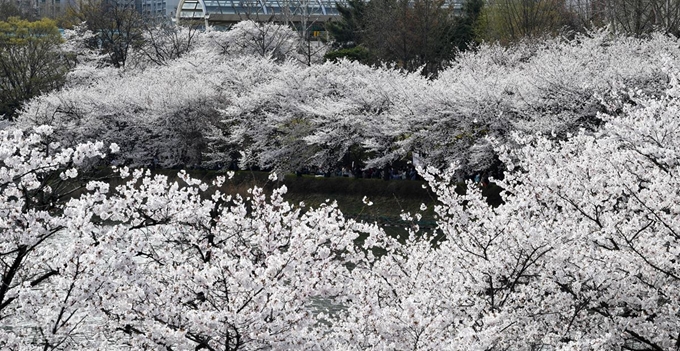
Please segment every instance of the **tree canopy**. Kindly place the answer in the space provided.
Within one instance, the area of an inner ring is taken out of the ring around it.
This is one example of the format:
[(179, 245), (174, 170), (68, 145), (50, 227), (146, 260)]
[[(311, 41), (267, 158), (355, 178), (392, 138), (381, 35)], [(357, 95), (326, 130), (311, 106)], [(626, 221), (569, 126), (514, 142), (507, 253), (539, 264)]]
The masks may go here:
[(515, 146), (497, 145), (497, 152), (508, 167), (502, 181), (504, 203), (490, 208), (473, 182), (465, 195), (455, 192), (455, 170), (420, 169), (438, 200), (436, 229), (424, 232), (417, 227), (418, 213), (403, 215), (409, 237), (399, 239), (387, 235), (382, 228), (345, 218), (331, 202), (316, 208), (285, 202), (285, 187), (268, 196), (256, 187), (245, 197), (223, 193), (227, 176), (204, 182), (179, 171), (176, 182), (141, 169), (116, 168), (113, 172), (125, 181), (115, 188), (100, 180), (85, 182), (82, 195), (69, 198), (93, 160), (120, 151), (117, 144), (86, 143), (67, 150), (52, 141), (50, 126), (37, 127), (31, 132), (0, 130), (0, 196), (3, 200), (0, 239), (2, 285), (0, 289), (0, 347), (7, 349), (87, 350), (96, 348), (201, 349), (255, 350), (264, 348), (319, 350), (377, 349), (417, 350), (588, 349), (648, 348), (672, 351), (678, 342), (678, 227), (678, 188), (679, 73), (675, 67), (658, 96), (629, 91), (626, 101), (607, 101), (617, 114), (602, 113), (603, 126), (596, 131), (581, 130), (561, 141), (539, 133), (514, 133)]
[[(327, 27), (335, 42), (335, 46), (338, 51), (329, 53), (329, 58), (337, 58), (341, 54), (351, 58), (359, 59), (365, 64), (392, 63), (408, 71), (420, 70), (425, 76), (434, 76), (454, 58), (457, 49), (471, 43), (471, 28), (463, 23), (476, 20), (466, 15), (459, 19), (454, 16), (454, 9), (452, 5), (442, 0), (423, 0), (411, 1), (392, 0), (366, 1), (349, 1), (346, 7), (339, 6), (341, 17), (338, 22), (333, 22)], [(348, 50), (359, 46), (367, 51), (368, 55), (353, 55), (358, 49)]]
[[(628, 36), (606, 28), (562, 37), (522, 40), (510, 46), (482, 43), (450, 60), (435, 77), (407, 71), (403, 66), (370, 66), (346, 59), (310, 65), (299, 58), (288, 27), (245, 22), (228, 31), (157, 28), (139, 34), (143, 45), (127, 47), (125, 64), (113, 65), (110, 54), (86, 44), (99, 35), (81, 26), (65, 32), (65, 44), (54, 33), (54, 27), (14, 19), (2, 23), (0, 52), (18, 52), (43, 39), (77, 64), (63, 79), (64, 87), (32, 97), (19, 111), (14, 123), (0, 132), (0, 350), (144, 349), (149, 350), (611, 350), (675, 350), (680, 343), (680, 244), (680, 46), (678, 38), (662, 33)], [(214, 179), (197, 179), (180, 170), (172, 178), (144, 167), (210, 167), (231, 161), (272, 170), (269, 181), (304, 166), (335, 167), (351, 153), (358, 168), (378, 167), (412, 159), (434, 199), (435, 228), (420, 229), (421, 213), (402, 213), (403, 235), (389, 235), (383, 226), (346, 217), (330, 199), (318, 206), (287, 202), (285, 186), (267, 192), (257, 186), (238, 194), (229, 184), (232, 173), (222, 169)], [(485, 172), (501, 191), (501, 201), (491, 207), (482, 196), (489, 182), (465, 182), (466, 192), (456, 190), (468, 175)], [(411, 7), (385, 0), (375, 4), (398, 12), (427, 15), (437, 2)], [(480, 7), (472, 6), (465, 10), (476, 15)]]
[[(598, 31), (569, 40), (548, 39), (507, 49), (497, 45), (481, 45), (477, 50), (461, 54), (453, 66), (440, 72), (437, 79), (429, 80), (419, 75), (345, 61), (308, 66), (300, 65), (295, 58), (294, 42), (272, 42), (271, 51), (261, 51), (253, 40), (235, 41), (231, 32), (183, 33), (194, 36), (189, 49), (177, 59), (165, 61), (161, 64), (135, 64), (144, 69), (106, 70), (82, 67), (70, 77), (87, 80), (33, 100), (17, 121), (24, 128), (49, 122), (64, 145), (75, 145), (78, 141), (98, 139), (121, 144), (120, 161), (132, 165), (152, 165), (154, 160), (163, 167), (228, 165), (240, 151), (248, 157), (238, 157), (244, 167), (256, 167), (292, 173), (302, 166), (316, 166), (326, 170), (337, 167), (349, 149), (359, 148), (365, 151), (361, 167), (382, 167), (396, 160), (408, 159), (416, 152), (431, 164), (442, 168), (453, 162), (459, 165), (462, 174), (473, 174), (500, 165), (491, 144), (511, 142), (509, 137), (514, 130), (554, 133), (558, 139), (581, 128), (594, 129), (602, 122), (597, 113), (610, 111), (609, 102), (624, 99), (627, 94), (624, 90), (611, 91), (613, 87), (634, 87), (650, 93), (658, 92), (668, 78), (668, 62), (680, 57), (676, 39), (662, 35), (643, 40)], [(133, 52), (133, 60), (146, 58)], [(267, 58), (274, 54), (284, 59)]]
[(64, 83), (64, 79), (69, 67), (64, 56), (59, 50), (59, 46), (62, 40), (59, 32), (53, 20), (45, 19), (32, 22), (15, 17), (11, 17), (6, 21), (0, 21), (0, 115), (4, 115), (8, 119), (15, 118), (22, 104), (31, 98), (58, 88)]

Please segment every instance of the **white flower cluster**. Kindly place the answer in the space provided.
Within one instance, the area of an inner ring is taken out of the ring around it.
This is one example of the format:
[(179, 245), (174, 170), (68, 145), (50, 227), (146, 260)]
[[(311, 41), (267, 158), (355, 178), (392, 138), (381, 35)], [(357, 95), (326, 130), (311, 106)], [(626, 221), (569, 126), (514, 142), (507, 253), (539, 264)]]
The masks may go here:
[(656, 34), (645, 40), (598, 31), (569, 40), (553, 39), (507, 48), (483, 44), (478, 50), (461, 54), (453, 65), (434, 80), (384, 67), (370, 67), (354, 62), (325, 63), (308, 66), (266, 57), (279, 55), (278, 50), (291, 51), (290, 30), (273, 24), (240, 23), (228, 32), (195, 33), (194, 49), (159, 66), (112, 71), (106, 76), (50, 93), (28, 102), (17, 123), (23, 128), (50, 123), (58, 140), (69, 148), (84, 140), (100, 140), (121, 146), (116, 158), (129, 164), (162, 167), (208, 165), (223, 165), (241, 152), (240, 164), (291, 172), (306, 166), (333, 167), (351, 150), (364, 149), (366, 167), (379, 167), (417, 152), (425, 163), (442, 167), (455, 162), (467, 175), (498, 164), (496, 144), (516, 145), (510, 137), (512, 131), (537, 131), (562, 138), (583, 128), (592, 129), (603, 123), (597, 112), (619, 113), (625, 102), (638, 94), (662, 95), (680, 57), (680, 46), (675, 38)]
[[(231, 122), (247, 117), (262, 135), (250, 154), (263, 158), (267, 137), (280, 157), (293, 154), (285, 142), (315, 145), (332, 139), (350, 146), (358, 129), (370, 132), (382, 127), (400, 132), (367, 138), (375, 146), (389, 139), (406, 148), (430, 124), (434, 152), (491, 126), (479, 124), (494, 113), (490, 101), (510, 107), (502, 111), (539, 125), (573, 117), (556, 107), (567, 100), (569, 109), (589, 109), (590, 97), (600, 105), (594, 115), (604, 126), (561, 134), (508, 133), (510, 143), (499, 143), (495, 151), (510, 170), (496, 183), (505, 189), (501, 206), (489, 207), (478, 188), (469, 183), (467, 195), (458, 195), (451, 184), (456, 172), (429, 167), (422, 173), (437, 196), (437, 227), (430, 233), (413, 229), (396, 239), (376, 226), (346, 219), (331, 201), (317, 208), (297, 208), (284, 201), (285, 187), (266, 195), (262, 188), (250, 189), (247, 199), (222, 192), (226, 177), (210, 185), (181, 171), (179, 183), (141, 169), (119, 168), (114, 172), (126, 182), (116, 187), (100, 180), (83, 185), (87, 170), (79, 168), (91, 157), (104, 157), (105, 143), (76, 144), (72, 149), (60, 149), (50, 127), (37, 127), (33, 133), (0, 130), (0, 350), (159, 349), (172, 350), (528, 350), (675, 349), (680, 342), (680, 191), (680, 98), (677, 93), (679, 70), (664, 58), (666, 79), (659, 79), (653, 62), (638, 74), (632, 66), (665, 49), (672, 56), (677, 48), (637, 46), (641, 41), (613, 41), (601, 36), (563, 45), (559, 56), (551, 44), (531, 49), (535, 56), (523, 58), (491, 46), (461, 58), (459, 70), (471, 75), (444, 75), (439, 82), (425, 82), (418, 77), (346, 63), (335, 65), (327, 80), (344, 87), (327, 97), (311, 96), (304, 80), (263, 78), (262, 69), (231, 75), (231, 84), (216, 84), (209, 89), (255, 82), (250, 93), (261, 100), (229, 94)], [(83, 113), (110, 117), (120, 112), (113, 103), (83, 96)], [(543, 68), (546, 85), (527, 85), (518, 76)], [(574, 53), (594, 55), (593, 68), (562, 59)], [(390, 127), (410, 118), (416, 119), (414, 134)], [(427, 106), (414, 100), (425, 90), (436, 113), (427, 115)], [(141, 101), (131, 92), (126, 121)], [(451, 96), (444, 84), (459, 95), (470, 91), (466, 105)], [(302, 101), (323, 101), (317, 105), (292, 104), (283, 92)], [(425, 89), (406, 90), (393, 77)], [(495, 91), (490, 82), (514, 76)], [(333, 115), (344, 122), (319, 127)], [(618, 53), (622, 63), (598, 60)], [(232, 133), (246, 135), (248, 129), (237, 123)], [(647, 42), (665, 46), (671, 39), (662, 37)], [(373, 94), (359, 95), (360, 87), (374, 87)], [(353, 118), (342, 118), (350, 100)], [(602, 71), (609, 82), (593, 78), (597, 70)], [(469, 118), (470, 123), (460, 130), (452, 126)], [(283, 129), (299, 138), (279, 138)], [(480, 156), (491, 143), (473, 148)], [(310, 67), (305, 77), (312, 79), (319, 72)], [(286, 66), (269, 65), (272, 71), (286, 71)], [(535, 114), (527, 115), (523, 105), (535, 107)], [(414, 108), (408, 118), (394, 112), (408, 110)], [(107, 129), (92, 118), (87, 125)], [(652, 90), (629, 88), (637, 83)], [(58, 96), (45, 97), (57, 106)], [(576, 83), (592, 90), (574, 90)]]

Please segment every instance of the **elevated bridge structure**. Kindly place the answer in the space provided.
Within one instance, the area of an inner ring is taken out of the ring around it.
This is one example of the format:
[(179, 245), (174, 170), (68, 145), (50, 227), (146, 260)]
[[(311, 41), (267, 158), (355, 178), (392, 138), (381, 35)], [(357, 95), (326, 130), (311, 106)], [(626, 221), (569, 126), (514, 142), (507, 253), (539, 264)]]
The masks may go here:
[(181, 0), (179, 4), (176, 17), (178, 22), (199, 21), (205, 21), (206, 25), (228, 26), (243, 20), (252, 20), (260, 22), (282, 22), (286, 23), (319, 22), (326, 22), (340, 15), (336, 7), (336, 3), (346, 3), (346, 0)]
[[(295, 25), (316, 23), (321, 25), (340, 16), (336, 4), (347, 5), (347, 0), (180, 0), (177, 9), (176, 18), (179, 23), (194, 22), (203, 22), (207, 26), (222, 26), (226, 27), (243, 20), (252, 20), (260, 22), (271, 22), (286, 23)], [(456, 14), (460, 13), (463, 0), (449, 0), (445, 6), (453, 6)]]

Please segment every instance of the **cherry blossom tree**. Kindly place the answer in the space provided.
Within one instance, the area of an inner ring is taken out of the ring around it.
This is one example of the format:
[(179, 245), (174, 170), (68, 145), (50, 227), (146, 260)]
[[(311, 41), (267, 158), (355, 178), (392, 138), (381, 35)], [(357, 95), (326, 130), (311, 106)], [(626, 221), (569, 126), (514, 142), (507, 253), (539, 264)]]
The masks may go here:
[[(667, 65), (680, 56), (673, 38), (660, 35), (648, 40), (612, 36), (605, 30), (570, 40), (548, 40), (535, 44), (525, 43), (509, 49), (498, 46), (482, 46), (475, 52), (461, 54), (454, 67), (441, 73), (438, 79), (430, 81), (394, 72), (388, 68), (372, 68), (345, 62), (301, 69), (284, 69), (234, 100), (234, 106), (225, 111), (224, 144), (236, 144), (247, 154), (246, 161), (264, 167), (291, 171), (300, 165), (325, 165), (337, 162), (350, 145), (360, 145), (368, 151), (367, 165), (379, 166), (414, 152), (421, 154), (431, 164), (442, 167), (453, 162), (461, 168), (461, 174), (480, 172), (500, 164), (489, 138), (512, 144), (510, 136), (513, 130), (553, 133), (560, 139), (582, 127), (596, 130), (602, 123), (598, 112), (618, 113), (622, 105), (612, 106), (609, 102), (627, 100), (625, 87), (631, 87), (655, 95), (661, 94), (668, 80)], [(219, 135), (213, 143), (219, 144)]]
[[(136, 171), (129, 182), (116, 190), (121, 196), (112, 196), (93, 209), (96, 215), (118, 224), (104, 229), (100, 237), (101, 245), (107, 249), (104, 260), (99, 264), (108, 286), (93, 297), (94, 303), (107, 315), (108, 325), (123, 343), (135, 348), (143, 347), (181, 349), (194, 348), (240, 350), (249, 350), (273, 347), (295, 349), (314, 345), (319, 337), (313, 328), (319, 322), (313, 317), (311, 305), (315, 298), (336, 296), (341, 293), (333, 283), (348, 273), (342, 258), (353, 253), (352, 243), (360, 231), (377, 229), (345, 219), (333, 204), (314, 209), (305, 209), (291, 205), (281, 198), (286, 188), (277, 189), (268, 199), (259, 188), (252, 189), (246, 199), (217, 192), (206, 194), (207, 185), (180, 173), (187, 187), (168, 182), (166, 177), (143, 177), (143, 172)], [(226, 181), (222, 176), (214, 185)]]
[(148, 19), (141, 25), (142, 37), (142, 44), (132, 48), (131, 51), (128, 65), (136, 65), (135, 69), (141, 69), (149, 65), (167, 65), (172, 61), (185, 55), (195, 50), (199, 45), (197, 42), (202, 35), (196, 25), (187, 25), (181, 26), (161, 20)]
[(0, 166), (2, 209), (0, 244), (0, 318), (3, 326), (0, 330), (0, 349), (23, 350), (33, 347), (45, 350), (65, 350), (90, 345), (87, 340), (97, 340), (99, 335), (91, 331), (84, 335), (81, 326), (89, 321), (92, 315), (86, 312), (88, 302), (82, 288), (85, 276), (92, 273), (94, 266), (90, 265), (90, 259), (85, 254), (89, 245), (88, 237), (81, 230), (92, 214), (83, 209), (67, 208), (66, 202), (81, 186), (74, 179), (79, 176), (79, 170), (92, 158), (103, 157), (103, 143), (80, 144), (76, 149), (62, 149), (48, 138), (51, 133), (51, 127), (39, 127), (27, 135), (17, 130), (0, 132)]
[(674, 38), (659, 35), (650, 40), (643, 40), (611, 35), (604, 29), (571, 41), (555, 40), (521, 44), (509, 49), (498, 46), (482, 46), (475, 52), (467, 52), (460, 55), (456, 66), (441, 73), (439, 79), (433, 81), (426, 107), (428, 111), (410, 120), (413, 136), (407, 141), (414, 144), (411, 149), (425, 149), (430, 162), (440, 167), (454, 162), (468, 173), (484, 170), (494, 162), (493, 150), (484, 137), (491, 137), (511, 143), (510, 131), (540, 132), (561, 138), (582, 128), (597, 129), (602, 122), (598, 117), (598, 112), (616, 113), (621, 108), (602, 101), (626, 101), (627, 88), (643, 90), (649, 94), (662, 94), (668, 79), (666, 68), (678, 55)]
[[(486, 138), (508, 170), (501, 181), (504, 204), (490, 208), (473, 182), (464, 196), (455, 192), (458, 165), (442, 171), (432, 166), (422, 172), (436, 196), (437, 228), (427, 233), (410, 222), (420, 214), (404, 214), (407, 236), (393, 238), (376, 226), (346, 219), (331, 202), (314, 209), (285, 202), (285, 187), (267, 195), (256, 187), (244, 197), (223, 193), (224, 177), (205, 183), (180, 172), (177, 181), (140, 169), (116, 168), (115, 173), (125, 182), (118, 186), (102, 181), (88, 181), (82, 194), (69, 193), (84, 182), (82, 165), (104, 156), (104, 143), (81, 144), (70, 150), (55, 143), (51, 127), (35, 127), (34, 132), (0, 131), (0, 192), (3, 204), (0, 219), (0, 320), (0, 348), (13, 350), (40, 349), (289, 349), (494, 350), (517, 349), (676, 349), (680, 333), (678, 319), (678, 226), (680, 73), (673, 59), (659, 64), (666, 81), (651, 80), (639, 90), (618, 85), (598, 98), (603, 110), (595, 115), (601, 125), (549, 134), (516, 130), (503, 139)], [(361, 110), (361, 101), (372, 107), (377, 101), (349, 93), (328, 98), (318, 95), (298, 96), (311, 105), (281, 104), (272, 108), (300, 116), (324, 115), (311, 101), (324, 101), (329, 111), (354, 111), (368, 119), (383, 113)], [(365, 72), (342, 83), (345, 88), (372, 86), (385, 97), (397, 96), (399, 84), (370, 85), (365, 77), (399, 78), (433, 90), (436, 84), (397, 72), (342, 63), (331, 67)], [(265, 60), (272, 66), (270, 75), (241, 69), (230, 84), (255, 87), (261, 94), (279, 91), (276, 75), (290, 67)], [(413, 106), (413, 119), (432, 106), (414, 101), (404, 106), (386, 99), (385, 109), (393, 114)], [(236, 100), (224, 114), (238, 115), (252, 100)], [(311, 132), (303, 139), (311, 144), (324, 135)], [(333, 312), (322, 311), (318, 302), (337, 307)], [(342, 84), (339, 78), (327, 75), (329, 84)], [(356, 129), (370, 136), (370, 128), (359, 125)], [(333, 110), (334, 102), (349, 108)], [(310, 117), (309, 125), (323, 123)]]
[[(202, 164), (203, 131), (219, 120), (217, 109), (222, 107), (250, 80), (269, 73), (258, 73), (251, 58), (228, 59), (216, 53), (202, 51), (174, 61), (172, 65), (151, 67), (141, 72), (111, 71), (112, 75), (104, 79), (100, 78), (91, 84), (74, 85), (52, 95), (46, 95), (28, 104), (16, 126), (28, 129), (35, 125), (48, 124), (55, 127), (55, 135), (64, 145), (71, 146), (85, 140), (99, 140), (118, 143), (121, 147), (121, 152), (117, 157), (119, 161), (134, 165), (156, 165), (167, 167), (178, 165), (190, 166)], [(268, 64), (267, 60), (261, 59), (261, 66)]]
[(312, 165), (327, 169), (335, 166), (353, 146), (365, 148), (382, 156), (389, 152), (395, 152), (383, 158), (391, 160), (404, 156), (406, 150), (391, 150), (392, 142), (405, 132), (402, 112), (408, 112), (409, 106), (417, 97), (426, 98), (422, 94), (412, 95), (426, 83), (423, 78), (392, 70), (371, 68), (355, 62), (344, 61), (339, 63), (328, 63), (303, 69), (283, 69), (270, 79), (262, 80), (260, 85), (250, 87), (250, 91), (233, 100), (233, 106), (225, 111), (225, 123), (229, 128), (222, 133), (222, 139), (244, 150), (246, 155), (253, 155), (242, 159), (244, 165), (252, 164), (281, 171), (289, 171)]
[(280, 61), (284, 61), (289, 58), (295, 58), (297, 54), (297, 33), (289, 26), (270, 22), (260, 23), (250, 20), (245, 20), (237, 23), (228, 30), (224, 31), (212, 29), (206, 32), (202, 38), (204, 45), (210, 46), (214, 47), (224, 54), (232, 56), (241, 56), (245, 55), (269, 58), (270, 57)]
[(437, 230), (430, 234), (412, 231), (408, 240), (401, 242), (378, 233), (364, 242), (365, 248), (380, 247), (387, 253), (375, 258), (369, 250), (365, 258), (351, 273), (355, 281), (346, 286), (347, 310), (334, 323), (332, 332), (324, 341), (337, 349), (539, 349), (674, 349), (678, 342), (677, 265), (677, 160), (678, 102), (677, 78), (673, 73), (669, 89), (660, 97), (638, 96), (633, 91), (625, 94), (633, 100), (618, 116), (599, 115), (607, 124), (598, 132), (583, 130), (561, 142), (541, 135), (514, 135), (521, 149), (501, 148), (502, 159), (511, 169), (499, 183), (505, 188), (503, 204), (495, 208), (488, 206), (472, 183), (467, 195), (457, 195), (451, 185), (455, 171), (442, 172), (432, 168), (424, 174), (441, 203), (435, 208), (439, 217)]
[[(375, 226), (357, 223), (344, 218), (333, 203), (314, 209), (291, 205), (282, 199), (285, 187), (266, 197), (259, 188), (252, 189), (246, 198), (224, 194), (217, 189), (226, 181), (225, 176), (217, 179), (210, 186), (179, 172), (179, 182), (141, 170), (116, 169), (115, 173), (128, 181), (116, 187), (105, 181), (90, 181), (78, 197), (72, 187), (80, 187), (82, 169), (73, 168), (91, 158), (104, 156), (102, 143), (80, 145), (75, 149), (60, 149), (56, 143), (49, 142), (51, 127), (41, 127), (25, 138), (21, 131), (0, 133), (3, 185), (3, 214), (1, 248), (0, 318), (3, 322), (0, 343), (1, 349), (18, 350), (40, 349), (49, 350), (141, 348), (146, 349), (210, 349), (247, 350), (266, 348), (314, 348), (323, 336), (322, 329), (317, 330), (313, 307), (316, 299), (331, 299), (341, 294), (337, 282), (347, 277), (346, 258), (354, 256), (353, 240), (361, 233), (380, 230)], [(118, 145), (111, 145), (111, 151), (118, 151)]]
[(484, 44), (475, 51), (461, 54), (449, 69), (442, 71), (436, 80), (427, 80), (386, 67), (371, 67), (349, 62), (328, 63), (306, 67), (295, 63), (277, 44), (254, 53), (246, 33), (266, 29), (259, 24), (245, 22), (230, 31), (197, 33), (188, 52), (159, 66), (147, 64), (135, 68), (99, 70), (92, 63), (74, 71), (65, 89), (41, 96), (28, 103), (16, 122), (21, 129), (43, 124), (52, 125), (63, 144), (72, 146), (83, 140), (100, 140), (121, 144), (120, 160), (131, 165), (190, 166), (209, 166), (228, 163), (241, 152), (240, 163), (291, 172), (305, 166), (332, 167), (351, 150), (363, 150), (362, 165), (379, 167), (417, 152), (429, 164), (440, 168), (452, 163), (458, 164), (460, 177), (502, 166), (491, 141), (512, 144), (511, 131), (537, 131), (563, 139), (580, 128), (599, 129), (603, 122), (598, 113), (619, 114), (628, 98), (628, 88), (660, 97), (669, 78), (667, 71), (680, 57), (676, 38), (660, 35), (642, 39), (614, 35), (605, 30), (591, 32), (571, 40), (557, 39), (520, 43), (510, 48)]

